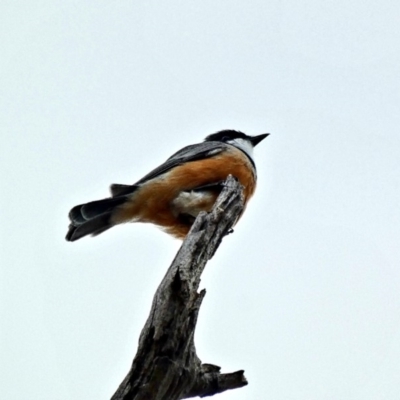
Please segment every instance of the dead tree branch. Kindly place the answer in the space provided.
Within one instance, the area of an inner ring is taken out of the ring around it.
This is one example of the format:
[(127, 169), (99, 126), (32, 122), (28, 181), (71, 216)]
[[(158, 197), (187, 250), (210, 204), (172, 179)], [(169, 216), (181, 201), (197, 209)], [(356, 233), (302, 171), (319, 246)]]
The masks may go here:
[(140, 336), (138, 349), (130, 371), (110, 400), (176, 400), (199, 396), (205, 397), (247, 385), (243, 370), (227, 374), (220, 374), (220, 367), (209, 364), (202, 364), (196, 353), (194, 341), (194, 334), (200, 306), (205, 295), (205, 290), (197, 292), (200, 282), (200, 278), (207, 262), (214, 254), (225, 235), (229, 233), (243, 210), (243, 194), (241, 185), (229, 175), (222, 191), (210, 213), (201, 213), (197, 218), (156, 292), (154, 297), (150, 314)]

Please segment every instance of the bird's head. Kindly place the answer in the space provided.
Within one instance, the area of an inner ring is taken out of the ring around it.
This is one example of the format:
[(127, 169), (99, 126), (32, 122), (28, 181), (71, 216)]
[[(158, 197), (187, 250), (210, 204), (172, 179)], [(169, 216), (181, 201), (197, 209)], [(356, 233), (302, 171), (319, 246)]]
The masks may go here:
[(250, 136), (240, 131), (232, 130), (222, 130), (206, 137), (204, 141), (217, 141), (229, 144), (235, 146), (243, 151), (251, 157), (252, 157), (254, 147), (269, 135), (269, 133), (262, 134), (255, 136)]

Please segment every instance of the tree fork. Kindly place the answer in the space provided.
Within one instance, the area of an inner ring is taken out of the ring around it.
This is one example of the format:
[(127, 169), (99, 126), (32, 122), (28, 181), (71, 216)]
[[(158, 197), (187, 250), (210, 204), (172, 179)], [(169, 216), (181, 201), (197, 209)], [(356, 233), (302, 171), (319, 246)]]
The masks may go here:
[(196, 353), (194, 336), (199, 310), (206, 291), (197, 292), (200, 282), (200, 278), (207, 262), (215, 253), (225, 235), (232, 232), (232, 228), (243, 211), (243, 187), (230, 175), (223, 185), (223, 189), (210, 213), (200, 213), (158, 288), (154, 296), (150, 314), (140, 335), (138, 349), (130, 371), (110, 400), (176, 400), (189, 398), (210, 396), (247, 385), (243, 370), (225, 374), (220, 374), (220, 367), (210, 364), (202, 364)]

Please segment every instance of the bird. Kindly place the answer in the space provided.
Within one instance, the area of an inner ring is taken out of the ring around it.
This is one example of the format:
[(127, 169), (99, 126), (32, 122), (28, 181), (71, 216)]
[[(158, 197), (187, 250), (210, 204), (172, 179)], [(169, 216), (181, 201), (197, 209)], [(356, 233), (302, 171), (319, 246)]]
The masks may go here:
[(253, 153), (254, 147), (267, 137), (269, 133), (251, 136), (237, 130), (226, 129), (209, 135), (202, 142), (184, 147), (172, 155), (163, 163), (132, 185), (114, 184), (110, 186), (111, 197), (78, 205), (72, 208), (69, 213), (70, 224), (66, 237), (66, 241), (73, 242), (88, 235), (96, 236), (114, 226), (128, 222), (137, 222), (152, 223), (176, 238), (181, 239), (185, 238), (198, 214), (202, 211), (209, 212), (222, 189), (222, 184), (229, 174), (238, 179), (244, 189), (244, 207), (255, 192), (257, 176)]

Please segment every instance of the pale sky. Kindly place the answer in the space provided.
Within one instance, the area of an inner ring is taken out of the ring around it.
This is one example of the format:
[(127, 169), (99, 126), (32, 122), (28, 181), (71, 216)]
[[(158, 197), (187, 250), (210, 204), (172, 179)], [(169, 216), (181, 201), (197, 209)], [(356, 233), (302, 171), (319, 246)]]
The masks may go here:
[(196, 336), (197, 353), (203, 362), (220, 365), (225, 373), (244, 368), (249, 386), (216, 396), (222, 400), (398, 400), (400, 395), (400, 50), (400, 4), (396, 1), (252, 1), (95, 1), (13, 1), (0, 4), (0, 28), (1, 230), (1, 331), (0, 394), (5, 400), (90, 400), (109, 399), (129, 370), (155, 291), (181, 243), (152, 226), (135, 224), (118, 227), (99, 236), (72, 243), (65, 242), (68, 210), (76, 204), (106, 197), (110, 183), (134, 183), (180, 148), (223, 128), (239, 129), (251, 135), (272, 132), (255, 150), (259, 188), (233, 234), (227, 237), (203, 274), (202, 286), (208, 290), (200, 312)]

